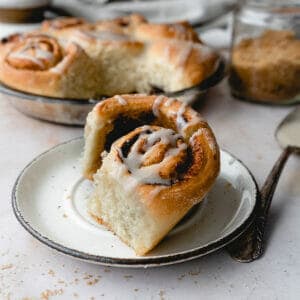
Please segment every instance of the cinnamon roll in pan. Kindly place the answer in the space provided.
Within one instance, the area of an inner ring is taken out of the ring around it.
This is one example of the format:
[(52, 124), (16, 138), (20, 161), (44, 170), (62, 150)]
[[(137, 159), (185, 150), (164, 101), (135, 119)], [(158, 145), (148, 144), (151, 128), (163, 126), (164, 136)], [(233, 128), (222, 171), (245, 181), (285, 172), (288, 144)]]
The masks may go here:
[(85, 148), (83, 158), (83, 173), (86, 178), (94, 181), (95, 191), (89, 203), (89, 211), (96, 220), (105, 225), (114, 232), (139, 255), (143, 255), (151, 250), (186, 214), (193, 206), (201, 201), (211, 187), (219, 172), (220, 164), (219, 149), (213, 133), (209, 126), (196, 111), (175, 99), (162, 96), (137, 95), (114, 96), (96, 105), (93, 111), (89, 113), (85, 129)]
[(0, 42), (0, 81), (11, 88), (38, 95), (59, 98), (87, 99), (124, 93), (150, 93), (153, 86), (170, 93), (190, 88), (201, 83), (215, 72), (219, 62), (219, 55), (202, 43), (197, 34), (188, 23), (184, 22), (169, 24), (155, 24), (149, 23), (141, 16), (135, 15), (92, 23), (77, 18), (62, 18), (44, 22), (41, 27), (34, 32), (6, 38)]
[(2, 50), (4, 58), (0, 66), (0, 80), (15, 89), (24, 91), (33, 94), (51, 96), (61, 98), (67, 96), (71, 98), (76, 98), (79, 92), (85, 98), (89, 97), (92, 86), (92, 81), (83, 80), (78, 74), (84, 68), (86, 75), (91, 77), (96, 72), (92, 62), (83, 49), (74, 43), (68, 43), (64, 44), (60, 43), (54, 38), (46, 35), (38, 34), (21, 35), (17, 37), (12, 41), (6, 41)]
[[(39, 119), (62, 124), (83, 126), (85, 123), (87, 115), (93, 108), (96, 103), (100, 102), (107, 97), (104, 96), (97, 99), (72, 99), (66, 98), (62, 99), (35, 95), (29, 93), (21, 92), (1, 84), (0, 85), (0, 94), (4, 95), (7, 100), (8, 98), (14, 107), (26, 115)], [(212, 87), (221, 81), (227, 73), (227, 67), (224, 60), (220, 58), (219, 66), (213, 74), (198, 85), (177, 92), (167, 93), (158, 88), (154, 87), (153, 88), (152, 94), (163, 94), (171, 97), (175, 97), (188, 104), (191, 104), (197, 101), (203, 100), (208, 89)]]

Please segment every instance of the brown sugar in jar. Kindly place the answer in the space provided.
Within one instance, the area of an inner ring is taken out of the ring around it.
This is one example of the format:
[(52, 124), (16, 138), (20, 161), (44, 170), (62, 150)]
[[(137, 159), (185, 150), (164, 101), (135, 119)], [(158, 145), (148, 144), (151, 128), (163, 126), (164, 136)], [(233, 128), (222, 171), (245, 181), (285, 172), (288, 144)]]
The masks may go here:
[(232, 93), (235, 96), (249, 100), (278, 103), (283, 102), (288, 102), (300, 95), (300, 41), (291, 30), (265, 30), (259, 37), (244, 38), (232, 48), (231, 65), (231, 69), (229, 81)]

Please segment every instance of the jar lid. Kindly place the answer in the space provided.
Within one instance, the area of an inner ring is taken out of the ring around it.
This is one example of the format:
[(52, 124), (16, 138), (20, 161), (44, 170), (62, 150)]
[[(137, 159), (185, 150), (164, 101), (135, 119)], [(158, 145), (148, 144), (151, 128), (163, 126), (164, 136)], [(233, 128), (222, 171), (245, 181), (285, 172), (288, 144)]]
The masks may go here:
[(292, 6), (296, 7), (297, 6), (300, 8), (298, 0), (284, 0), (286, 1), (278, 0), (247, 0), (242, 4), (250, 5), (263, 8), (270, 7), (270, 8), (287, 7)]
[(285, 23), (292, 21), (295, 25), (295, 23), (299, 24), (300, 20), (300, 8), (299, 1), (297, 5), (295, 1), (284, 1), (284, 3), (280, 0), (266, 0), (262, 1), (256, 0), (249, 0), (244, 2), (244, 4), (240, 6), (240, 9), (238, 17), (243, 23), (248, 24), (262, 26), (274, 26), (280, 28), (285, 27)]

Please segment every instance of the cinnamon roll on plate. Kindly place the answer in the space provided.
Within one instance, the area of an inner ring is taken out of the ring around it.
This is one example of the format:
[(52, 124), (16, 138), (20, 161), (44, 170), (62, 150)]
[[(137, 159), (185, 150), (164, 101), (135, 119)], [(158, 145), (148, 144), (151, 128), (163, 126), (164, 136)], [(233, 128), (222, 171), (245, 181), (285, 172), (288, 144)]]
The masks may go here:
[(88, 117), (85, 129), (85, 142), (82, 137), (62, 143), (34, 158), (19, 175), (12, 192), (12, 203), (15, 216), (25, 229), (39, 241), (60, 252), (87, 262), (120, 267), (155, 267), (179, 263), (206, 255), (230, 243), (249, 227), (257, 212), (259, 196), (257, 185), (253, 176), (239, 159), (225, 151), (220, 151), (213, 133), (209, 126), (197, 112), (177, 100), (161, 96), (149, 96), (139, 94), (115, 96), (97, 104)]
[(85, 131), (85, 148), (83, 158), (83, 172), (85, 177), (94, 181), (95, 191), (89, 203), (89, 211), (95, 219), (116, 233), (120, 239), (133, 248), (138, 255), (144, 255), (156, 246), (163, 237), (182, 219), (193, 206), (201, 201), (211, 187), (219, 172), (220, 164), (219, 149), (213, 133), (209, 126), (198, 113), (180, 101), (162, 96), (148, 96), (136, 94), (132, 95), (115, 96), (98, 104), (88, 116)]

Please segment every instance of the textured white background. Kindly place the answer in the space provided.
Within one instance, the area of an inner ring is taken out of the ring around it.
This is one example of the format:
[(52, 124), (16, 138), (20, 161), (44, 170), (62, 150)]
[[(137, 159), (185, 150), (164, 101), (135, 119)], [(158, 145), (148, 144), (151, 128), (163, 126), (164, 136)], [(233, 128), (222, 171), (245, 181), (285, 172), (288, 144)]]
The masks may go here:
[[(28, 162), (41, 152), (59, 143), (82, 134), (82, 129), (56, 125), (31, 119), (19, 113), (2, 97), (0, 101), (0, 132), (1, 136), (0, 153), (0, 290), (0, 299), (22, 299), (26, 297), (30, 299), (41, 299), (42, 293), (48, 290), (48, 294), (57, 294), (53, 299), (218, 299), (300, 299), (300, 236), (299, 232), (300, 222), (300, 161), (299, 157), (291, 157), (281, 178), (271, 209), (267, 235), (268, 245), (266, 254), (262, 259), (250, 264), (241, 264), (234, 261), (222, 250), (203, 258), (182, 264), (154, 269), (143, 269), (139, 270), (110, 268), (84, 263), (57, 253), (32, 238), (18, 223), (14, 217), (10, 202), (10, 193), (17, 175)], [(235, 154), (247, 164), (261, 184), (281, 151), (274, 139), (273, 134), (277, 124), (293, 107), (275, 107), (256, 105), (233, 100), (228, 94), (226, 81), (211, 91), (199, 109), (212, 126), (221, 146)]]

